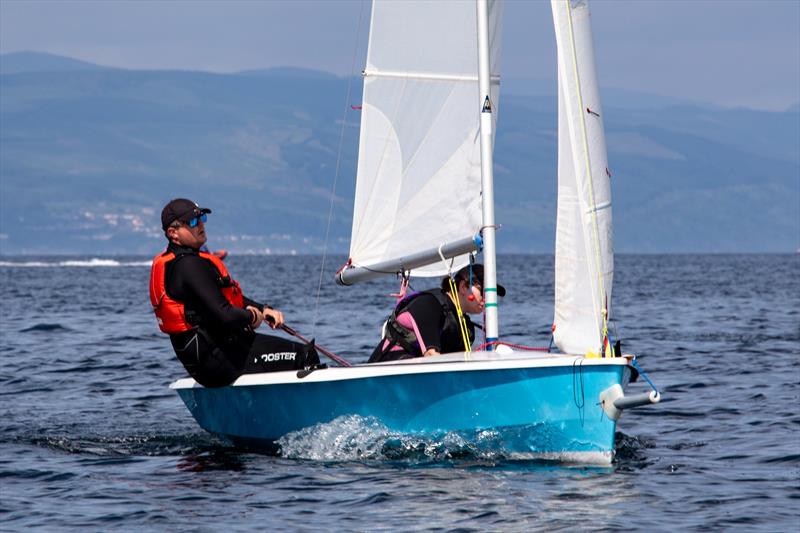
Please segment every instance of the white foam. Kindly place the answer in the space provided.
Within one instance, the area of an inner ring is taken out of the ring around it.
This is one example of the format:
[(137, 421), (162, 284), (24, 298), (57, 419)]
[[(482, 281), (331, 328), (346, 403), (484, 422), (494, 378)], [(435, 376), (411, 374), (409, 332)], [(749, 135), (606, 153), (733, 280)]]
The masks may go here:
[(278, 440), (283, 456), (289, 458), (328, 461), (377, 460), (382, 457), (381, 451), (384, 443), (391, 434), (387, 427), (374, 418), (367, 418), (356, 415), (349, 415), (340, 417), (328, 423), (317, 425), (287, 434)]
[(509, 459), (516, 460), (540, 460), (557, 462), (566, 465), (573, 464), (577, 465), (610, 466), (614, 458), (614, 452), (602, 451), (577, 451), (575, 452), (544, 452), (540, 453), (530, 452), (513, 452), (509, 454)]
[(24, 261), (20, 262), (14, 261), (0, 261), (0, 267), (27, 268), (84, 267), (148, 267), (152, 265), (152, 260), (134, 261), (120, 261), (112, 259), (93, 258), (86, 260), (71, 260), (49, 261)]
[(581, 465), (610, 466), (614, 457), (614, 452), (516, 452), (503, 449), (503, 431), (491, 430), (478, 431), (470, 436), (457, 432), (430, 434), (410, 434), (390, 430), (376, 418), (348, 415), (333, 420), (287, 434), (277, 441), (281, 448), (281, 455), (287, 458), (320, 461), (376, 461), (395, 460), (416, 462), (447, 461), (463, 459), (491, 461), (502, 460), (521, 461), (536, 460), (560, 463), (566, 465)]

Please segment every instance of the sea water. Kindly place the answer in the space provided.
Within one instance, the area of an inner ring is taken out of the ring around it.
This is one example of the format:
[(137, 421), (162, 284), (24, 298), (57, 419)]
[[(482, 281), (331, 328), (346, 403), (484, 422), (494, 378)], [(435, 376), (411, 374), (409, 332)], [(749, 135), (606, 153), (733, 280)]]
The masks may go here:
[[(626, 412), (617, 426), (615, 463), (605, 468), (541, 461), (515, 461), (500, 454), (479, 437), (469, 440), (454, 434), (409, 436), (390, 432), (378, 420), (350, 417), (284, 436), (272, 456), (239, 449), (201, 430), (168, 384), (185, 373), (153, 320), (147, 293), (149, 261), (141, 257), (1, 257), (0, 385), (0, 530), (69, 529), (92, 530), (366, 530), (541, 531), (586, 529), (798, 531), (800, 520), (800, 255), (621, 255), (616, 263), (612, 332), (662, 390), (663, 403)], [(391, 308), (397, 283), (393, 278), (343, 289), (332, 284), (332, 275), (344, 258), (329, 258), (320, 277), (321, 257), (232, 256), (225, 261), (249, 295), (284, 311), (288, 325), (352, 362), (364, 361), (378, 340), (381, 323)], [(504, 341), (547, 347), (552, 317), (552, 256), (510, 256), (499, 259), (499, 280), (509, 290), (499, 309)], [(631, 385), (632, 393), (648, 390), (642, 382)]]

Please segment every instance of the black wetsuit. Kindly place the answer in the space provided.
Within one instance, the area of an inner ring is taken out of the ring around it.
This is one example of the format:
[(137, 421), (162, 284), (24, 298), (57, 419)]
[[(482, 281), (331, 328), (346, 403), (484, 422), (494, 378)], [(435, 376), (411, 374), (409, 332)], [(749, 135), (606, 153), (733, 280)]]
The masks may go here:
[[(392, 316), (397, 316), (405, 312), (410, 313), (416, 324), (426, 349), (434, 348), (441, 353), (459, 352), (465, 349), (455, 307), (447, 294), (439, 288), (415, 294), (398, 305)], [(406, 346), (387, 330), (387, 337), (383, 338), (373, 352), (368, 362), (371, 363), (418, 357), (423, 356), (419, 341), (416, 340)], [(475, 336), (474, 327), (468, 316), (465, 315), (470, 342), (474, 341)], [(391, 350), (395, 346), (400, 346), (403, 350)]]
[[(313, 348), (278, 337), (255, 333), (250, 326), (251, 315), (247, 310), (231, 305), (222, 293), (220, 274), (211, 262), (199, 256), (197, 250), (171, 243), (166, 250), (175, 254), (176, 258), (168, 263), (165, 272), (165, 291), (171, 298), (184, 304), (186, 320), (196, 328), (189, 331), (170, 335), (172, 344), (178, 358), (192, 377), (202, 385), (210, 387), (226, 386), (243, 374), (293, 369), (319, 363), (319, 359)], [(264, 305), (245, 297), (245, 306), (253, 306), (262, 309)]]

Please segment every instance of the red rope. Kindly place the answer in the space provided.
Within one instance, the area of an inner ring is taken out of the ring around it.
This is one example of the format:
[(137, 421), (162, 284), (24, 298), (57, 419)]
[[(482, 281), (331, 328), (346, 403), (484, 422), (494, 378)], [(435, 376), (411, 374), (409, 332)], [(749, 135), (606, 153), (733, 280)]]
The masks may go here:
[(401, 280), (400, 288), (398, 293), (390, 293), (389, 297), (390, 296), (396, 298), (396, 304), (398, 304), (405, 298), (409, 284), (409, 278), (404, 276), (403, 276)]
[(352, 258), (348, 258), (347, 262), (343, 265), (337, 270), (336, 275), (340, 274), (341, 272), (352, 265)]
[(511, 343), (497, 340), (481, 344), (475, 351), (480, 351), (490, 346), (495, 345), (504, 345), (516, 349), (527, 351), (550, 352), (549, 348), (536, 347), (532, 347), (521, 345)]

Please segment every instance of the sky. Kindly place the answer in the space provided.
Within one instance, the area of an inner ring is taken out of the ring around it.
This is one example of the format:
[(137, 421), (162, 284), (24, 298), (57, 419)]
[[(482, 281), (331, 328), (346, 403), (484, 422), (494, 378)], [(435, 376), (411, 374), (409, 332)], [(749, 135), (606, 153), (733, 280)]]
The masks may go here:
[[(135, 69), (176, 69), (227, 72), (283, 66), (294, 66), (328, 71), (341, 75), (360, 72), (364, 65), (370, 2), (355, 0), (144, 1), (0, 0), (0, 53), (39, 51), (68, 56), (104, 65)], [(800, 0), (593, 0), (590, 4), (600, 85), (725, 106), (778, 111), (800, 102)], [(502, 73), (508, 79), (555, 79), (555, 46), (549, 2), (538, 0), (509, 0), (505, 7)]]

